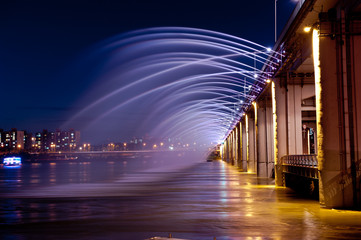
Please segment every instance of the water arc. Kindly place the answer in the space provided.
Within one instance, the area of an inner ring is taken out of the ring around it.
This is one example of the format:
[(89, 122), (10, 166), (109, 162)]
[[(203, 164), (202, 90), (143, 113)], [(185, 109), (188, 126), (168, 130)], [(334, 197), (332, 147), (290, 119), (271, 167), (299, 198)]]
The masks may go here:
[(73, 115), (66, 125), (80, 127), (83, 132), (90, 129), (99, 136), (99, 132), (112, 133), (117, 138), (149, 134), (160, 139), (180, 139), (184, 142), (191, 142), (195, 139), (208, 147), (210, 143), (220, 143), (239, 120), (244, 112), (265, 86), (269, 74), (262, 71), (262, 67), (269, 65), (271, 59), (278, 55), (273, 53), (269, 48), (242, 38), (203, 29), (172, 27), (162, 27), (134, 31), (114, 37), (98, 45), (92, 56), (105, 60), (99, 78), (93, 90), (79, 100), (79, 104), (83, 108)]

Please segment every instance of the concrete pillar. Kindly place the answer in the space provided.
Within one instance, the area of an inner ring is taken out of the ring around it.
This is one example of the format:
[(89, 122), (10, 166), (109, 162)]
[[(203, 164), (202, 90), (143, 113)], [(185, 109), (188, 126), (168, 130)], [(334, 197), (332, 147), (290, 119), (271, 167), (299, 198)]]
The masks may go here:
[(246, 113), (245, 117), (246, 129), (245, 128), (246, 132), (246, 164), (247, 162), (246, 166), (247, 172), (251, 172), (250, 165), (250, 134), (249, 121), (249, 117)]
[(248, 167), (247, 165), (248, 172), (256, 173), (257, 169), (256, 168), (257, 159), (256, 161), (256, 140), (255, 136), (256, 136), (255, 130), (256, 132), (255, 125), (255, 120), (253, 116), (248, 118), (248, 126), (249, 132), (248, 136), (249, 142), (249, 146)]
[(233, 144), (232, 147), (233, 145), (233, 165), (236, 166), (237, 164), (236, 160), (237, 156), (236, 157), (237, 149), (236, 145), (237, 138), (236, 133), (237, 135), (236, 130), (236, 128), (234, 128), (232, 132), (233, 132), (233, 133), (232, 137), (233, 136), (232, 140)]
[(247, 167), (248, 163), (248, 132), (247, 127), (248, 129), (247, 117), (245, 116), (243, 120), (242, 129), (242, 167), (243, 171), (248, 171)]
[(229, 158), (230, 154), (229, 149), (229, 138), (228, 136), (225, 142), (225, 161), (228, 162), (229, 162)]
[(288, 136), (288, 147), (289, 145), (288, 154), (290, 155), (303, 154), (302, 137), (302, 113), (301, 109), (302, 95), (302, 86), (295, 84), (290, 85), (289, 83), (288, 87), (287, 98), (287, 112), (288, 118), (287, 116)]
[(274, 158), (275, 166), (274, 170), (275, 174), (275, 183), (278, 187), (283, 185), (283, 181), (282, 168), (280, 160), (283, 155), (288, 155), (287, 125), (286, 98), (286, 88), (281, 86), (280, 79), (276, 79), (272, 84), (272, 103), (274, 135)]
[(360, 150), (359, 141), (361, 137), (360, 130), (360, 96), (361, 87), (360, 83), (361, 77), (360, 71), (357, 67), (361, 65), (361, 58), (360, 54), (361, 48), (361, 40), (360, 36), (352, 36), (353, 28), (352, 22), (345, 22), (342, 11), (338, 11), (338, 15), (340, 18), (339, 22), (325, 22), (321, 24), (321, 34), (327, 33), (322, 29), (330, 29), (338, 25), (340, 33), (333, 39), (327, 35), (320, 37), (318, 31), (314, 29), (313, 36), (313, 50), (315, 74), (317, 127), (319, 175), (320, 203), (330, 208), (360, 208)]
[(263, 177), (274, 177), (274, 149), (273, 151), (274, 145), (273, 140), (274, 136), (273, 125), (272, 106), (271, 91), (271, 87), (267, 87), (264, 98), (260, 99), (258, 103), (258, 159), (258, 167), (257, 165), (258, 172), (258, 176)]
[(232, 132), (231, 132), (228, 138), (228, 142), (229, 150), (228, 149), (229, 153), (229, 158), (228, 163), (232, 164), (233, 156), (232, 152), (233, 154), (232, 144), (233, 146), (232, 141)]
[(274, 170), (275, 165), (274, 164), (274, 136), (273, 121), (272, 106), (267, 105), (271, 105), (271, 101), (268, 103), (266, 103), (265, 114), (266, 129), (266, 133), (267, 155), (267, 163), (266, 161), (267, 172), (266, 170), (267, 177), (275, 177)]
[(259, 105), (258, 112), (258, 161), (257, 168), (258, 170), (257, 175), (260, 177), (268, 177), (268, 154), (267, 135), (266, 108), (264, 102), (257, 104)]
[(232, 149), (231, 134), (230, 136), (229, 134), (227, 143), (228, 149), (228, 155), (227, 162), (230, 163), (231, 163), (232, 159)]
[(253, 105), (254, 113), (254, 151), (254, 161), (255, 163), (254, 170), (257, 174), (259, 177), (259, 168), (258, 170), (259, 164), (259, 137), (258, 120), (258, 104), (257, 102), (253, 102), (252, 105)]
[[(350, 47), (354, 49), (351, 53), (353, 61), (351, 65), (354, 73), (353, 79), (353, 86), (354, 106), (355, 112), (354, 116), (355, 128), (355, 143), (356, 141), (355, 154), (356, 170), (357, 170), (356, 174), (357, 178), (356, 181), (358, 184), (357, 189), (360, 189), (360, 185), (361, 179), (360, 181), (361, 171), (361, 93), (361, 68), (355, 66), (361, 66), (361, 36), (352, 36), (350, 40)], [(361, 204), (361, 194), (359, 190), (357, 194), (358, 204), (359, 209)]]
[(243, 163), (243, 133), (242, 129), (243, 125), (241, 120), (238, 125), (238, 142), (237, 140), (238, 148), (238, 167), (239, 167), (241, 171), (244, 171), (242, 161)]
[(238, 167), (239, 163), (239, 126), (238, 128), (239, 124), (237, 124), (235, 128), (235, 166)]

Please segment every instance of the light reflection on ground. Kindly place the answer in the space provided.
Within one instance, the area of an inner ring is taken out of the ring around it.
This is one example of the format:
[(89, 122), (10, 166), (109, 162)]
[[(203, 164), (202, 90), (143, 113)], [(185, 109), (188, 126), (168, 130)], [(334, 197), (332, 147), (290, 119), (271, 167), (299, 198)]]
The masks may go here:
[(167, 179), (163, 179), (159, 182), (148, 182), (146, 176), (143, 182), (138, 181), (132, 185), (134, 188), (117, 189), (123, 193), (112, 196), (100, 195), (96, 197), (70, 198), (5, 198), (1, 211), (0, 238), (5, 239), (66, 239), (144, 239), (156, 236), (167, 237), (170, 232), (174, 238), (197, 239), (258, 239), (359, 239), (361, 235), (361, 212), (334, 210), (321, 208), (317, 201), (300, 198), (291, 191), (285, 188), (275, 188), (272, 180), (256, 178), (254, 174), (245, 174), (238, 172), (235, 168), (220, 161), (202, 163), (191, 169), (170, 174)]

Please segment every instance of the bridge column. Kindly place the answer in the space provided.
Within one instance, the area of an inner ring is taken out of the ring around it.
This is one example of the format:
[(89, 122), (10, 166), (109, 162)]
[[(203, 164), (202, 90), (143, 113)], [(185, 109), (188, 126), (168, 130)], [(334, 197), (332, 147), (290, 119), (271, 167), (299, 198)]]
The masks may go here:
[(233, 130), (233, 165), (236, 166), (237, 166), (237, 131), (236, 126)]
[(361, 99), (360, 95), (361, 89), (361, 72), (359, 68), (361, 64), (361, 36), (352, 34), (359, 32), (360, 22), (354, 22), (345, 18), (343, 10), (337, 10), (337, 19), (321, 22), (320, 27), (320, 31), (314, 30), (313, 35), (313, 49), (315, 73), (317, 117), (318, 155), (319, 171), (320, 203), (330, 208), (360, 208), (360, 155), (361, 125), (360, 121), (361, 113)]
[(243, 165), (243, 133), (242, 129), (243, 125), (241, 120), (238, 125), (238, 132), (237, 130), (238, 135), (238, 139), (237, 143), (238, 149), (238, 166), (242, 172), (243, 170), (244, 172)]
[(361, 93), (361, 68), (355, 66), (361, 66), (361, 35), (354, 35), (350, 40), (350, 48), (352, 48), (351, 55), (353, 59), (352, 68), (354, 75), (352, 79), (352, 87), (354, 99), (353, 98), (354, 110), (355, 114), (354, 117), (355, 141), (357, 145), (355, 143), (355, 155), (354, 159), (355, 163), (355, 177), (357, 183), (356, 188), (359, 189), (357, 193), (356, 192), (358, 201), (358, 207), (360, 210), (361, 202), (361, 195), (360, 188), (361, 178), (360, 180), (361, 172)]
[(239, 124), (237, 124), (234, 130), (235, 132), (235, 166), (238, 167), (239, 167)]
[(288, 154), (287, 127), (286, 129), (287, 124), (286, 101), (286, 88), (282, 87), (279, 79), (275, 79), (275, 82), (272, 82), (272, 108), (274, 135), (274, 162), (275, 166), (274, 170), (275, 174), (275, 184), (278, 186), (283, 186), (283, 177), (282, 168), (281, 157)]
[(232, 131), (228, 137), (228, 152), (229, 154), (228, 163), (232, 164), (232, 158), (233, 160), (232, 152), (233, 148), (232, 150), (232, 144), (233, 146), (232, 141)]
[(260, 148), (259, 143), (259, 128), (258, 111), (259, 105), (257, 102), (253, 102), (252, 105), (253, 105), (254, 113), (254, 128), (253, 132), (254, 140), (254, 161), (255, 163), (254, 170), (257, 174), (257, 176), (260, 176), (260, 168), (259, 170), (260, 165), (259, 152)]
[(234, 128), (232, 131), (232, 165), (236, 165), (236, 132)]
[(289, 82), (287, 86), (287, 103), (286, 101), (287, 107), (287, 115), (288, 127), (287, 125), (288, 133), (288, 155), (298, 155), (303, 154), (302, 135), (302, 112), (301, 107), (303, 86), (300, 85), (293, 82), (294, 79), (288, 80)]
[(257, 161), (256, 140), (256, 127), (255, 123), (256, 123), (255, 119), (254, 114), (251, 113), (247, 115), (248, 119), (248, 162), (247, 171), (249, 172), (256, 173), (257, 171), (257, 167), (256, 165)]
[(258, 116), (258, 148), (259, 148), (258, 153), (258, 176), (263, 177), (272, 177), (272, 171), (274, 167), (273, 160), (273, 129), (272, 114), (271, 101), (267, 97), (259, 101)]
[(242, 121), (242, 158), (242, 170), (244, 171), (248, 171), (247, 167), (248, 165), (248, 118), (247, 120), (248, 116), (247, 118), (246, 114)]
[(229, 151), (229, 138), (228, 136), (224, 143), (224, 149), (225, 147), (224, 154), (224, 161), (229, 162), (229, 156), (230, 152)]
[(230, 136), (229, 134), (227, 143), (228, 149), (228, 155), (227, 162), (230, 163), (232, 162), (232, 147), (231, 134)]

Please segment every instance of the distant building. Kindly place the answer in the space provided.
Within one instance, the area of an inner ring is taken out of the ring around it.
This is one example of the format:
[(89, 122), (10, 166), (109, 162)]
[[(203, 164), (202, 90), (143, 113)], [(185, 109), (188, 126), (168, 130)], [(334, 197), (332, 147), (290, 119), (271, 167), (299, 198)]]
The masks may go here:
[(35, 137), (34, 139), (32, 133), (27, 133), (29, 132), (24, 131), (24, 149), (27, 150), (32, 150), (33, 148), (33, 141), (34, 143), (33, 138), (35, 141)]
[(73, 151), (77, 149), (77, 146), (80, 146), (80, 132), (75, 130), (71, 129), (68, 131), (60, 131), (58, 128), (55, 133), (55, 144), (56, 142), (55, 149), (57, 151)]
[(0, 129), (0, 151), (5, 152), (22, 151), (22, 150), (43, 152), (66, 151), (72, 151), (76, 150), (80, 142), (80, 132), (75, 130), (71, 129), (67, 131), (56, 130), (55, 132), (51, 132), (45, 129), (41, 132), (37, 132), (34, 136), (32, 134), (25, 131), (18, 131), (15, 129), (11, 129), (11, 131), (5, 131), (2, 129)]
[(1, 128), (0, 130), (0, 150), (3, 151), (19, 151), (24, 149), (24, 131), (19, 131), (16, 129), (12, 129), (9, 131), (3, 131)]
[(42, 140), (43, 142), (42, 135), (40, 132), (38, 132), (35, 134), (34, 145), (35, 146), (33, 146), (36, 151), (41, 151), (42, 149), (42, 144), (43, 146)]

